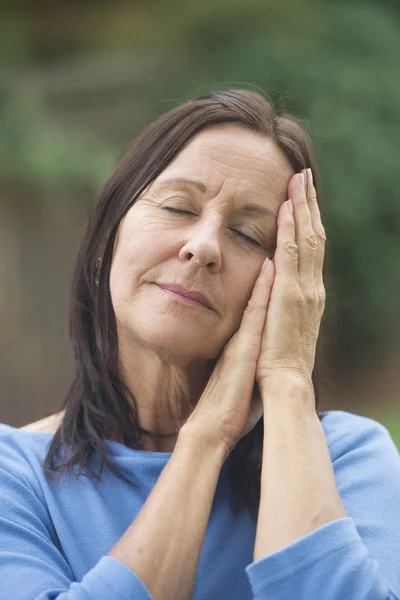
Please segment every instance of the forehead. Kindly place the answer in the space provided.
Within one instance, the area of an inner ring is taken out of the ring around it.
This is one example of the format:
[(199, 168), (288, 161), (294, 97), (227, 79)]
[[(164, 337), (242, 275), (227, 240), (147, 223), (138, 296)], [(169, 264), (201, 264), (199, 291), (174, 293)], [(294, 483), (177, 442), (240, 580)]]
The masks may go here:
[(258, 133), (243, 128), (236, 125), (226, 124), (212, 127), (197, 134), (158, 177), (156, 181), (157, 187), (171, 185), (166, 183), (169, 179), (181, 176), (196, 176), (197, 180), (204, 181), (211, 194), (215, 194), (222, 190), (232, 195), (239, 193), (248, 193), (254, 196), (268, 196), (282, 202), (286, 199), (287, 186), (293, 170), (287, 158), (281, 149), (270, 139)]

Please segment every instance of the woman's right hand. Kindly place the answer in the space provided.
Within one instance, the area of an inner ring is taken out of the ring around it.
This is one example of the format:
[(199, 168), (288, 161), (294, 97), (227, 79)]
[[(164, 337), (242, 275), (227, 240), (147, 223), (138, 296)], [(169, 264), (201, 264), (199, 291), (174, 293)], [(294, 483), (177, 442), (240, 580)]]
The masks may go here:
[(251, 296), (238, 329), (226, 344), (201, 397), (184, 426), (184, 430), (192, 433), (194, 431), (206, 442), (214, 447), (217, 452), (221, 452), (224, 460), (242, 437), (250, 432), (263, 415), (263, 406), (255, 380), (256, 367), (260, 352), (262, 336), (266, 319), (268, 304), (275, 274), (274, 263), (270, 259), (267, 264), (263, 263)]

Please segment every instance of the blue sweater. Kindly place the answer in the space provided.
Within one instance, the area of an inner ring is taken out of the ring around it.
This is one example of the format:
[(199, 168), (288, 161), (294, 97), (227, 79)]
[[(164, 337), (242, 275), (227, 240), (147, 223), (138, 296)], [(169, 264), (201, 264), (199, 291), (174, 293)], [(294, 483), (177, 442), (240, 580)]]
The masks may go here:
[[(229, 458), (222, 467), (213, 503), (195, 584), (194, 600), (400, 600), (400, 456), (387, 430), (374, 420), (342, 411), (328, 411), (322, 422), (334, 468), (338, 489), (348, 515), (323, 526), (270, 555), (253, 562), (256, 525), (247, 511), (235, 519), (229, 509), (230, 488), (227, 470)], [(82, 477), (77, 480), (65, 474), (59, 484), (46, 480), (40, 467), (53, 434), (25, 431), (0, 423), (0, 600), (151, 600), (151, 596), (141, 580), (122, 562), (107, 555), (140, 511), (171, 454), (133, 450), (117, 442), (106, 441), (107, 449), (124, 474), (141, 485), (135, 490), (106, 470), (102, 474), (103, 483), (95, 485), (94, 478)]]

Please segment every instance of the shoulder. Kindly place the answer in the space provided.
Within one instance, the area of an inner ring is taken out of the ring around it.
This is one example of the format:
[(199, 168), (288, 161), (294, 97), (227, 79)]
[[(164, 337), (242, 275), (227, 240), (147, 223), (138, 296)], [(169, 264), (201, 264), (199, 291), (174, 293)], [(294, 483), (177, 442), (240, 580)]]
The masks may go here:
[[(57, 545), (57, 535), (55, 534), (48, 504), (49, 492), (49, 486), (44, 475), (42, 465), (52, 436), (22, 430), (5, 424), (0, 423), (0, 482), (1, 516), (6, 533), (3, 543), (7, 544), (15, 542), (15, 551), (13, 555), (13, 561), (18, 560), (19, 555), (25, 557), (34, 556), (45, 546), (50, 547), (47, 542), (47, 538), (51, 539), (53, 545)], [(30, 550), (23, 550), (32, 539), (33, 555)], [(5, 555), (3, 551), (0, 562), (5, 560)]]
[(58, 428), (62, 421), (65, 411), (60, 411), (37, 421), (26, 425), (19, 429), (23, 431), (28, 431), (44, 433), (49, 433), (54, 434)]
[(41, 478), (42, 464), (52, 439), (52, 435), (56, 429), (56, 425), (57, 419), (56, 414), (26, 426), (18, 428), (0, 422), (0, 478), (5, 477), (7, 473), (20, 480), (32, 482), (37, 486), (37, 481)]
[(15, 466), (21, 462), (28, 460), (35, 463), (44, 457), (53, 435), (59, 426), (63, 418), (64, 410), (19, 428), (14, 427), (0, 422), (0, 467), (4, 467), (7, 461), (11, 461)]
[(324, 430), (333, 463), (346, 453), (357, 451), (357, 449), (368, 448), (372, 453), (379, 454), (381, 450), (389, 450), (392, 455), (399, 459), (400, 455), (389, 432), (385, 426), (372, 418), (363, 416), (340, 410), (331, 410), (324, 413), (321, 423)]
[(384, 513), (387, 519), (391, 514), (392, 525), (397, 531), (398, 539), (400, 544), (400, 495), (400, 453), (386, 427), (373, 419), (341, 411), (331, 411), (322, 420), (325, 431), (338, 489), (350, 515), (353, 516), (352, 511), (360, 518), (360, 514), (368, 515), (373, 504), (377, 511), (382, 510), (380, 519)]
[(398, 558), (400, 551), (400, 454), (388, 430), (380, 423), (370, 418), (341, 411), (329, 411), (322, 420), (328, 443), (338, 490), (347, 513), (353, 520), (360, 537), (374, 559), (379, 563), (382, 574), (396, 589), (400, 589)]

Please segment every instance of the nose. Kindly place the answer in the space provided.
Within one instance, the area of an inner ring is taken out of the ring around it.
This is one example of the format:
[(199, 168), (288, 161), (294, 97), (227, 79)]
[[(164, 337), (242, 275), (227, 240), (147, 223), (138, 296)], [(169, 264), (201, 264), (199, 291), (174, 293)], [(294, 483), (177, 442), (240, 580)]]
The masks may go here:
[(195, 262), (198, 268), (205, 266), (213, 272), (219, 272), (221, 265), (220, 228), (223, 220), (218, 214), (211, 220), (196, 223), (196, 225), (188, 229), (187, 241), (181, 249), (179, 253), (180, 260), (185, 261), (191, 261)]

